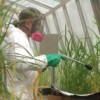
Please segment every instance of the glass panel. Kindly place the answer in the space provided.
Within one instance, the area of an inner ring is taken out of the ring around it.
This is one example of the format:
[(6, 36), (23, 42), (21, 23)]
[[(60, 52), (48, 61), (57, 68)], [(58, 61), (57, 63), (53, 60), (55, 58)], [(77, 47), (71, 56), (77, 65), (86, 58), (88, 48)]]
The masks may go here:
[[(99, 32), (97, 27), (95, 18), (92, 8), (90, 0), (80, 0), (80, 2), (82, 9), (85, 20), (88, 30), (90, 36), (94, 44), (95, 43), (95, 39), (94, 36), (95, 38), (93, 31), (97, 34), (99, 37)], [(93, 30), (92, 32), (91, 29)]]
[[(67, 31), (69, 31), (68, 26), (66, 22), (65, 16), (63, 11), (62, 7), (56, 11), (56, 14), (59, 26), (61, 34), (61, 35), (65, 35), (65, 27), (66, 29), (66, 34), (68, 39), (70, 39), (70, 33)], [(62, 37), (63, 41), (65, 40), (65, 36)], [(61, 20), (62, 19), (64, 20)], [(64, 41), (64, 43), (65, 43), (65, 42)]]
[(49, 10), (43, 7), (37, 5), (33, 3), (29, 3), (28, 2), (27, 7), (33, 7), (37, 9), (44, 14), (48, 12)]
[[(48, 12), (49, 10), (43, 7), (39, 6), (35, 4), (33, 3), (35, 2), (31, 3), (30, 2), (23, 0), (19, 1), (17, 1), (17, 4), (21, 5), (19, 6), (29, 7), (33, 7), (37, 9), (44, 14)], [(9, 0), (15, 2), (17, 0)]]
[[(56, 11), (56, 14), (58, 22), (60, 29), (61, 32), (64, 32), (65, 30), (65, 26), (66, 22), (65, 18), (62, 7)], [(64, 20), (61, 20), (62, 19)]]
[(51, 15), (47, 16), (46, 20), (47, 19), (48, 26), (50, 30), (50, 33), (54, 33), (53, 34), (57, 33), (57, 32), (54, 22), (53, 17), (54, 16)]
[(60, 3), (54, 0), (34, 0), (39, 2), (45, 4), (49, 6), (54, 7)]
[(70, 20), (73, 30), (74, 34), (76, 35), (81, 39), (85, 38), (84, 37), (84, 33), (83, 29), (80, 18), (78, 13), (77, 8), (75, 1), (76, 0), (71, 0), (70, 2), (66, 4), (66, 5), (68, 12)]

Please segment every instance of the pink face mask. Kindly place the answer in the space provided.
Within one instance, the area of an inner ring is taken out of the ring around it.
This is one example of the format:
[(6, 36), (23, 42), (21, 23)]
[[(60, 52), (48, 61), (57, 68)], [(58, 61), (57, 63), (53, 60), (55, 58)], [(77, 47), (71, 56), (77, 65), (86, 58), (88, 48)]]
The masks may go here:
[(40, 32), (38, 31), (34, 31), (36, 32), (32, 33), (32, 39), (38, 42), (40, 42), (44, 39), (44, 35)]

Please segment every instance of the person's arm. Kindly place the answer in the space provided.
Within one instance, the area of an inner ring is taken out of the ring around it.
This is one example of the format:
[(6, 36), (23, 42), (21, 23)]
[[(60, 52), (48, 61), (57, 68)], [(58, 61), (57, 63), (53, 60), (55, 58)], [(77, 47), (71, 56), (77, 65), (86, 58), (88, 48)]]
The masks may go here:
[(23, 37), (23, 35), (21, 35), (21, 33), (16, 32), (11, 34), (7, 37), (7, 42), (8, 40), (10, 44), (8, 49), (6, 50), (7, 52), (6, 56), (7, 55), (8, 55), (7, 57), (10, 63), (11, 62), (15, 61), (17, 62), (16, 65), (16, 69), (18, 70), (22, 70), (26, 71), (31, 70), (42, 70), (42, 69), (47, 67), (47, 60), (45, 55), (37, 56), (39, 57), (34, 57), (33, 51), (32, 50), (27, 39), (27, 37)]

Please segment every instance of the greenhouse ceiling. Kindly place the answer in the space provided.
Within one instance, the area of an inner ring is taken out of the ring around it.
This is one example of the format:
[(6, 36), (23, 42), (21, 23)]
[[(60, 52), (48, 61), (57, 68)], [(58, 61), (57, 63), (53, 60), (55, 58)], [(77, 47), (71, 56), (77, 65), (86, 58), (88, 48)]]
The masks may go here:
[(44, 14), (47, 15), (54, 12), (54, 11), (58, 9), (71, 0), (7, 0), (7, 2), (8, 4), (15, 3), (15, 5), (13, 7), (17, 9), (18, 12), (21, 12), (19, 11), (27, 7), (33, 7), (39, 10)]

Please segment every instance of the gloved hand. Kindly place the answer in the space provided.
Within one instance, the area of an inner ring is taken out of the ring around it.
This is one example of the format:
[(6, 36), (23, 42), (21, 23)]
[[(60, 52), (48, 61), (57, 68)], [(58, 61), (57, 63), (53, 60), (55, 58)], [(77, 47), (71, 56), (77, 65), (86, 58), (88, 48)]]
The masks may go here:
[(48, 62), (48, 66), (55, 67), (59, 64), (60, 60), (62, 57), (60, 54), (47, 54), (46, 57)]

